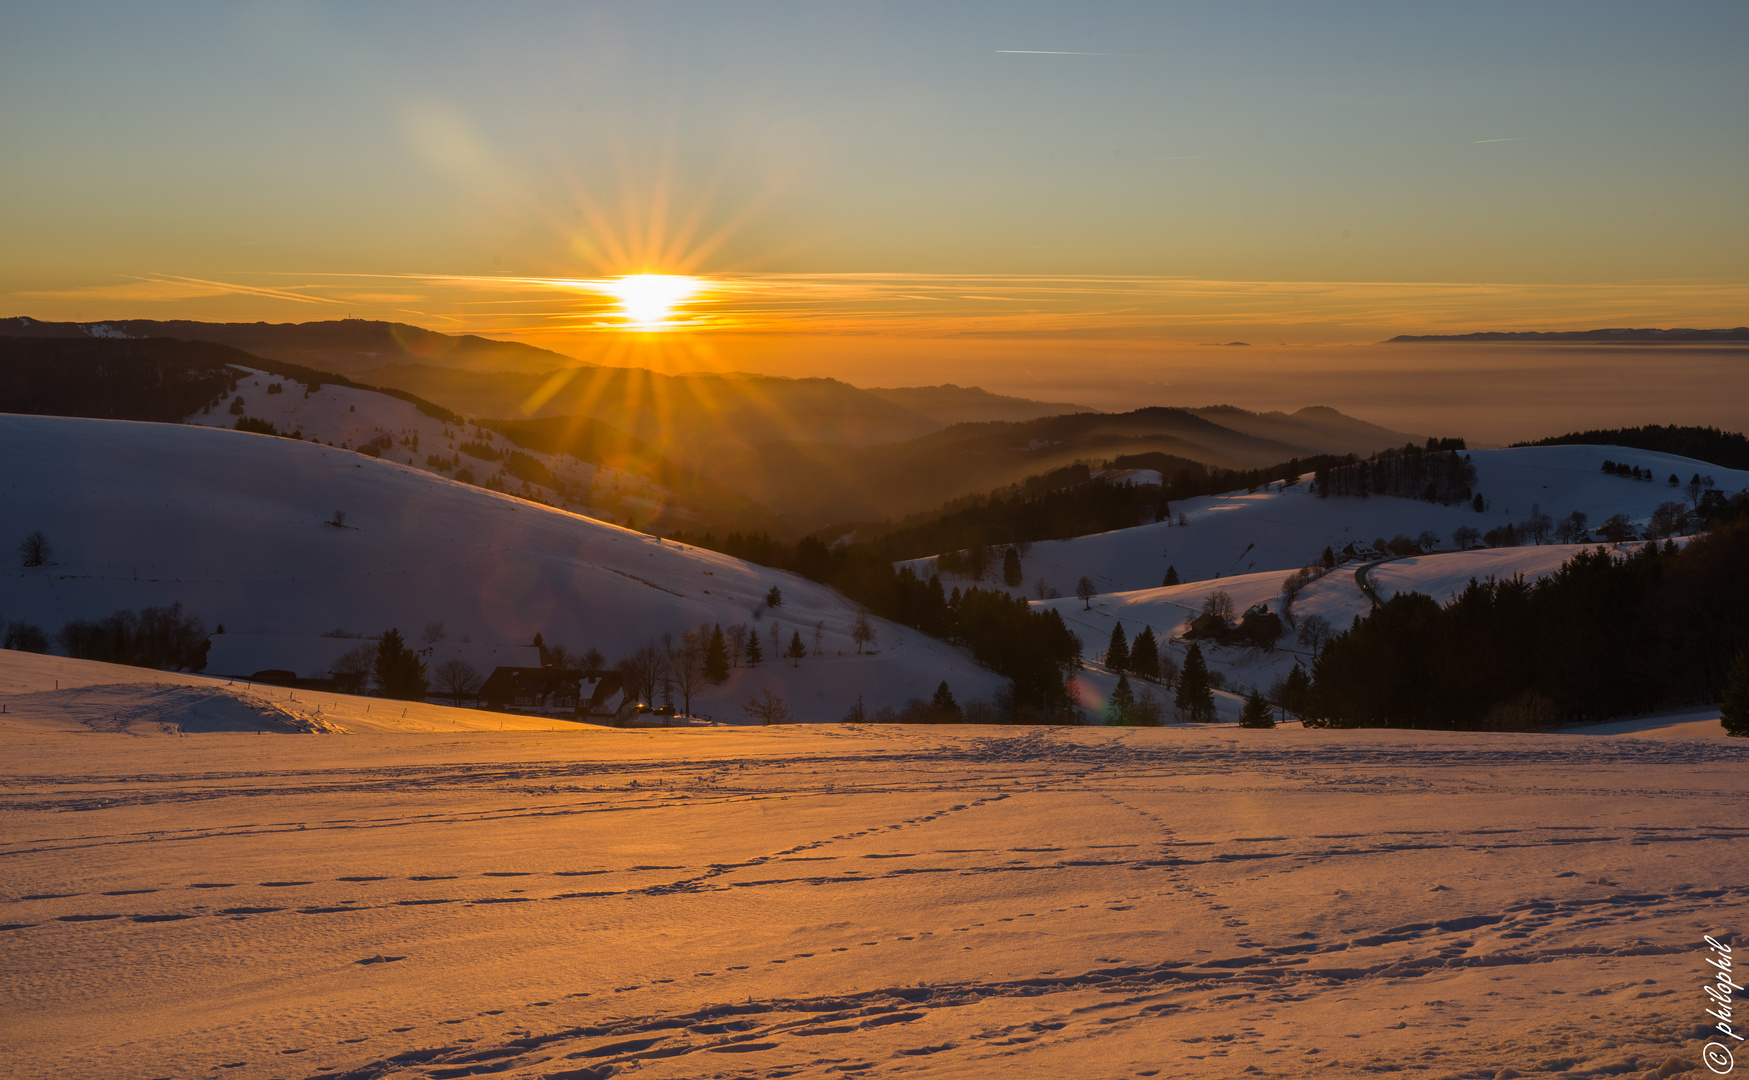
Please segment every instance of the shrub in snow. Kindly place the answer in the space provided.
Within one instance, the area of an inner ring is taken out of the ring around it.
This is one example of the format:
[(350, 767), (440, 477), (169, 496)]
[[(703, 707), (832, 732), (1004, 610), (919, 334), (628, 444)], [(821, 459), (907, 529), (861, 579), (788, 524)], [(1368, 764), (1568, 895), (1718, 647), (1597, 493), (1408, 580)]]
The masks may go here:
[(45, 565), (53, 552), (46, 536), (41, 530), (30, 532), (19, 544), (18, 549), (22, 565), (26, 567), (37, 567)]

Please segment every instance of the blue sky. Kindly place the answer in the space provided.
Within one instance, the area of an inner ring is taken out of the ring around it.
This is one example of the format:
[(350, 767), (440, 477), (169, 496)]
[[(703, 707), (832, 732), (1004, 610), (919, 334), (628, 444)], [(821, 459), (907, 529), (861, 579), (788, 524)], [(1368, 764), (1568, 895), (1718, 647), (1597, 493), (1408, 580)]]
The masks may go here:
[[(777, 4), (644, 2), (623, 4), (492, 3), (8, 5), (0, 16), (0, 229), (8, 238), (0, 279), (16, 311), (45, 310), (51, 294), (168, 275), (228, 281), (249, 273), (604, 275), (646, 269), (712, 274), (1131, 275), (1237, 282), (1434, 282), (1611, 285), (1749, 282), (1749, 63), (1749, 5), (1730, 3)], [(115, 314), (199, 314), (199, 303), (159, 299)]]

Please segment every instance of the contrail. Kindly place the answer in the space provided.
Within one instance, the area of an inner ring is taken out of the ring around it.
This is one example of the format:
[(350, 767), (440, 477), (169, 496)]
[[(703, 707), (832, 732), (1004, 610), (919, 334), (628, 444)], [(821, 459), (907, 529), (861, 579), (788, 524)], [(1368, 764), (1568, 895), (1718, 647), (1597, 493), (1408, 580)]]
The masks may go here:
[(993, 52), (1000, 54), (1031, 55), (1057, 55), (1080, 56), (1115, 57), (1142, 57), (1148, 54), (1141, 54), (1097, 52), (1065, 51), (1053, 50), (1012, 50), (998, 49)]
[(1502, 138), (1478, 140), (1474, 140), (1472, 144), (1497, 143), (1511, 141), (1529, 141), (1535, 137), (1512, 137), (1510, 138)]

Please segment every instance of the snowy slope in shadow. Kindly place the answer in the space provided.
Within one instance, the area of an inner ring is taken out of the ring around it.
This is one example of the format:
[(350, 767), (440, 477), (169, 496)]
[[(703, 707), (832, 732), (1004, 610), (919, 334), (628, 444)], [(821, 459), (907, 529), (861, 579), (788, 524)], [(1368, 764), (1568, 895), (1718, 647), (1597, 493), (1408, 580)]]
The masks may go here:
[[(0, 614), (55, 630), (68, 620), (179, 601), (208, 624), (239, 633), (313, 635), (338, 626), (374, 634), (395, 625), (411, 640), (429, 620), (442, 620), (452, 640), (525, 644), (538, 632), (575, 650), (598, 647), (611, 661), (650, 641), (706, 623), (757, 627), (768, 659), (759, 669), (737, 671), (727, 686), (693, 699), (694, 712), (740, 719), (739, 705), (763, 686), (786, 696), (802, 719), (837, 719), (860, 693), (870, 708), (930, 694), (944, 678), (961, 700), (990, 696), (1002, 682), (959, 650), (898, 625), (876, 620), (878, 654), (859, 657), (850, 637), (856, 607), (841, 595), (804, 579), (345, 451), (278, 438), (187, 426), (46, 417), (0, 417), (0, 455), (10, 466), (0, 491), (0, 515), (19, 535), (40, 528), (54, 545), (53, 566), (0, 572)], [(812, 652), (815, 624), (824, 623), (820, 654), (794, 667), (773, 657), (774, 624), (786, 645), (797, 630)], [(782, 588), (783, 606), (767, 612), (762, 601), (772, 586)], [(251, 670), (280, 666), (263, 656), (250, 659)], [(346, 511), (345, 528), (328, 525), (338, 508)]]

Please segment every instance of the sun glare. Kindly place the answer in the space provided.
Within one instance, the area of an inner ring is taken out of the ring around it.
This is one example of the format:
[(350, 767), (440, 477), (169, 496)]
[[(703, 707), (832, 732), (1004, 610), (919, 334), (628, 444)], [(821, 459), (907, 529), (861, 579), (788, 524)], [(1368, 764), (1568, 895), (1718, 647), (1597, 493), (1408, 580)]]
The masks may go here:
[(617, 300), (623, 317), (631, 327), (641, 330), (661, 330), (674, 326), (677, 309), (686, 301), (699, 293), (705, 283), (699, 279), (682, 275), (650, 274), (625, 275), (604, 283), (602, 289)]

